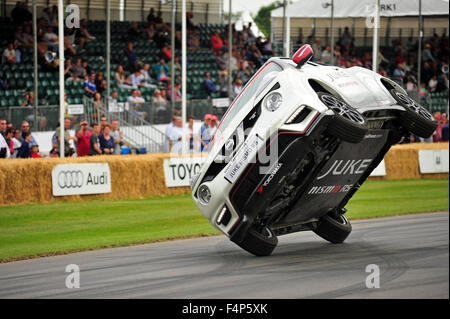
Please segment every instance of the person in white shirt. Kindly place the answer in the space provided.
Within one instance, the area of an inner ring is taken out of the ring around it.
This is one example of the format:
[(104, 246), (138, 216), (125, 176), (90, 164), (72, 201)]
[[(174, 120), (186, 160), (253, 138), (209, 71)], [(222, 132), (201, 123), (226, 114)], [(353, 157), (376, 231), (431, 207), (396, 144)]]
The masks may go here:
[(4, 51), (2, 57), (2, 63), (6, 63), (15, 64), (16, 62), (16, 56), (13, 44), (12, 42), (8, 44), (8, 46)]
[(164, 152), (166, 153), (170, 153), (171, 149), (171, 145), (170, 140), (172, 130), (175, 125), (176, 120), (176, 116), (173, 116), (172, 119), (171, 123), (166, 127), (165, 134), (165, 139)]
[(2, 134), (0, 134), (0, 158), (9, 158), (10, 156), (9, 146), (8, 146), (6, 141)]
[(47, 31), (44, 35), (44, 37), (43, 37), (50, 49), (51, 48), (52, 48), (56, 50), (58, 49), (58, 36), (53, 32), (53, 28), (50, 26), (47, 27)]
[(181, 117), (176, 116), (178, 117), (175, 118), (175, 122), (170, 134), (170, 139), (172, 143), (172, 148), (171, 153), (181, 153), (183, 148), (182, 145), (182, 135), (183, 137), (182, 121)]

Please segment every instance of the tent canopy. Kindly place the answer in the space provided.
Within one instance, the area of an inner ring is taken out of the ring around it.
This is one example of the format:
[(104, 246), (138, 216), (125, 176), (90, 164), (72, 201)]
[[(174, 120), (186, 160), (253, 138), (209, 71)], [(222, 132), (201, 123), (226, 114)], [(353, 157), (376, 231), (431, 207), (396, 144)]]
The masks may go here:
[[(286, 10), (286, 14), (295, 18), (330, 18), (330, 7), (324, 8), (324, 4), (331, 3), (331, 0), (300, 0), (287, 6)], [(368, 17), (373, 11), (376, 0), (334, 0), (334, 18), (347, 18)], [(380, 7), (380, 16), (388, 17), (409, 16), (417, 16), (419, 8), (419, 0), (381, 0)], [(422, 0), (422, 15), (449, 15), (449, 0)], [(283, 17), (283, 8), (281, 7), (270, 12), (272, 17)]]

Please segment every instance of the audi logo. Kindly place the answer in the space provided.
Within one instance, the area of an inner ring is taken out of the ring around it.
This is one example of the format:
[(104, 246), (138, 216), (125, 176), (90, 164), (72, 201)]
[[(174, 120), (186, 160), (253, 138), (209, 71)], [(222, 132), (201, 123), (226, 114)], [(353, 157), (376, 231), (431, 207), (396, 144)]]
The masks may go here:
[(61, 171), (58, 175), (58, 184), (60, 188), (81, 188), (83, 184), (84, 179), (84, 175), (82, 171), (78, 170), (73, 170), (71, 171)]

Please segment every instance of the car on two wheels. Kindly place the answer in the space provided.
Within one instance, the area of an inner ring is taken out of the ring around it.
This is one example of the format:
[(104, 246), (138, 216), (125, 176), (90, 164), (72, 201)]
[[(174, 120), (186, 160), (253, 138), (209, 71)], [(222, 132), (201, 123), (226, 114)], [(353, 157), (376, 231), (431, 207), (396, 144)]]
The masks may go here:
[(240, 247), (257, 256), (270, 255), (278, 243), (278, 236), (294, 232), (310, 230), (332, 243), (343, 243), (353, 229), (345, 214), (345, 206), (381, 161), (390, 148), (412, 133), (425, 138), (431, 136), (438, 125), (430, 112), (416, 102), (395, 82), (365, 68), (355, 67), (344, 69), (338, 67), (322, 65), (309, 61), (313, 53), (310, 46), (306, 45), (299, 49), (292, 58), (272, 58), (263, 65), (234, 100), (223, 117), (212, 143), (210, 153), (200, 172), (191, 179), (192, 196), (196, 205), (213, 226), (221, 231)]

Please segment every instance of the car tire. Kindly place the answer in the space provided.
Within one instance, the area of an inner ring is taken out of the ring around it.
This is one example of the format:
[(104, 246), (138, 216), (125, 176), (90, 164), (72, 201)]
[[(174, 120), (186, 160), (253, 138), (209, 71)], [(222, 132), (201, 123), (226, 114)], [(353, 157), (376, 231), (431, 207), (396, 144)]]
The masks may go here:
[(368, 124), (366, 118), (354, 108), (338, 98), (328, 93), (320, 92), (318, 94), (319, 99), (329, 108), (334, 111), (335, 115), (328, 125), (327, 132), (331, 135), (339, 138), (347, 142), (353, 143), (357, 143), (361, 142), (368, 131)]
[(423, 138), (427, 138), (431, 136), (438, 126), (438, 122), (435, 120), (433, 115), (427, 110), (407, 95), (394, 89), (391, 89), (390, 92), (393, 97), (397, 102), (400, 105), (405, 108), (405, 112), (402, 112), (398, 119), (402, 126), (410, 132), (418, 136)]
[(264, 227), (262, 233), (258, 231), (253, 227), (249, 229), (244, 238), (238, 245), (239, 246), (248, 252), (256, 256), (269, 256), (274, 250), (278, 243), (278, 239), (268, 227)]
[(320, 218), (317, 227), (313, 231), (319, 236), (328, 241), (332, 243), (337, 244), (344, 242), (351, 232), (352, 231), (352, 227), (350, 223), (344, 215), (328, 214)]

